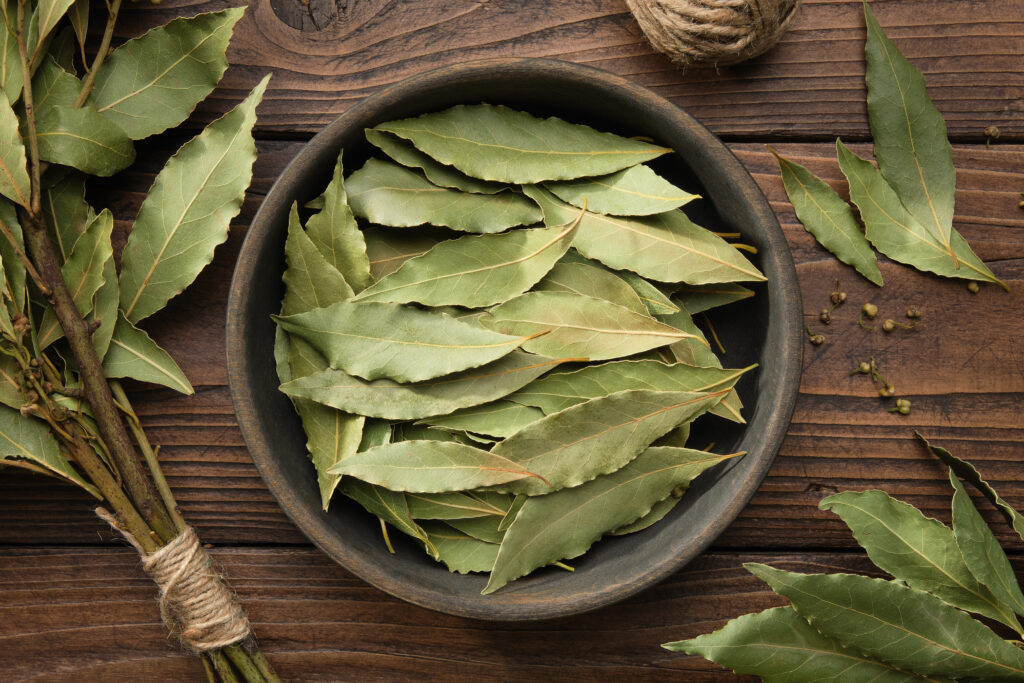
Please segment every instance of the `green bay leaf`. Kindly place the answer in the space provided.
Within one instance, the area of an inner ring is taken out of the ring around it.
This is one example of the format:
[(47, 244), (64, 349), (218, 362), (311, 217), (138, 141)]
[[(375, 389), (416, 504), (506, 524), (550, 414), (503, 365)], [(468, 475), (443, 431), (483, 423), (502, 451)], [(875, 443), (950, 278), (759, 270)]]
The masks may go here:
[(487, 182), (467, 175), (453, 167), (442, 164), (420, 151), (408, 141), (396, 136), (377, 129), (366, 129), (365, 133), (368, 141), (377, 147), (397, 163), (407, 167), (419, 169), (433, 185), (460, 190), (464, 192), (483, 194), (495, 194), (508, 188), (507, 184)]
[(186, 377), (169, 354), (161, 348), (142, 330), (129, 323), (122, 313), (118, 318), (103, 365), (105, 374), (112, 378), (121, 378), (125, 377), (166, 386), (186, 395), (194, 394), (194, 390)]
[(88, 174), (104, 177), (110, 176), (130, 165), (135, 160), (135, 152), (132, 141), (117, 125), (104, 118), (90, 107), (77, 108), (55, 105), (46, 108), (37, 118), (37, 136), (40, 158), (45, 161), (73, 167)]
[(397, 270), (407, 260), (425, 254), (440, 241), (417, 231), (393, 230), (372, 227), (361, 231), (365, 241), (371, 276), (374, 281), (379, 280)]
[(639, 275), (628, 271), (617, 271), (617, 275), (633, 288), (652, 316), (673, 314), (679, 311), (679, 307), (667, 296), (655, 286)]
[[(8, 101), (12, 105), (19, 99), (24, 83), (17, 38), (15, 31), (3, 30), (0, 34), (0, 85)], [(17, 0), (5, 0), (3, 7), (4, 15), (12, 20), (16, 17), (17, 9)], [(10, 139), (5, 135), (1, 139)]]
[(46, 113), (53, 107), (58, 106), (72, 107), (81, 89), (81, 81), (77, 78), (63, 69), (52, 56), (47, 56), (38, 69), (32, 79), (33, 103), (37, 117)]
[(446, 520), (445, 524), (467, 535), (484, 542), (492, 544), (500, 544), (505, 532), (499, 528), (503, 516), (488, 515), (480, 517)]
[(634, 289), (623, 280), (606, 269), (580, 263), (558, 262), (533, 289), (537, 291), (563, 291), (603, 300), (622, 306), (634, 312), (646, 315), (648, 310)]
[(611, 174), (594, 178), (581, 178), (575, 180), (545, 183), (545, 188), (563, 201), (595, 213), (622, 216), (645, 216), (674, 210), (700, 197), (674, 186), (645, 165), (637, 165)]
[(282, 304), (282, 315), (293, 315), (324, 307), (349, 299), (354, 294), (343, 275), (331, 265), (302, 228), (298, 215), (297, 206), (293, 203), (290, 211), (287, 237), (285, 245), (286, 269), (282, 277), (285, 284), (285, 294)]
[(393, 526), (400, 531), (427, 544), (429, 552), (436, 558), (436, 551), (429, 542), (426, 532), (411, 517), (403, 494), (350, 477), (342, 479), (339, 489), (343, 494), (360, 504), (370, 513)]
[(498, 545), (480, 540), (440, 522), (425, 522), (421, 524), (437, 552), (437, 558), (453, 572), (464, 574), (472, 572), (485, 572), (490, 570), (498, 553)]
[(587, 126), (569, 123), (557, 118), (539, 119), (527, 113), (501, 106), (480, 104), (456, 106), (444, 111), (378, 125), (376, 129), (407, 139), (419, 149), (441, 163), (452, 166), (475, 178), (491, 181), (522, 184), (607, 174), (657, 157), (672, 150), (644, 142), (594, 130)]
[(443, 429), (466, 431), (498, 438), (509, 437), (528, 425), (543, 417), (544, 413), (538, 409), (508, 400), (500, 400), (456, 411), (447, 415), (430, 417), (419, 422)]
[(102, 275), (103, 281), (94, 298), (92, 309), (86, 317), (88, 323), (99, 326), (92, 332), (92, 342), (98, 358), (102, 361), (106, 356), (119, 316), (119, 294), (117, 274), (113, 255), (103, 264)]
[(0, 97), (0, 194), (21, 206), (28, 207), (30, 190), (25, 147), (19, 132), (19, 121), (9, 101)]
[[(7, 304), (11, 317), (24, 310), (27, 292), (26, 283), (27, 272), (23, 263), (17, 254), (11, 241), (5, 238), (0, 238), (0, 259), (2, 259), (4, 284), (9, 297)], [(0, 222), (4, 223), (17, 243), (18, 249), (25, 253), (25, 247), (22, 229), (18, 220), (14, 206), (4, 198), (0, 197)]]
[(102, 499), (98, 491), (78, 473), (60, 451), (59, 445), (44, 422), (24, 416), (14, 409), (0, 404), (0, 463), (14, 465), (25, 462), (43, 469), (49, 473), (76, 484), (98, 498)]
[(700, 286), (686, 285), (679, 288), (673, 295), (675, 301), (682, 305), (690, 316), (718, 307), (746, 299), (754, 296), (754, 291), (740, 285), (731, 283), (719, 283), (721, 284)]
[(50, 186), (43, 189), (41, 200), (44, 216), (62, 261), (66, 261), (70, 256), (77, 241), (95, 217), (95, 213), (85, 199), (85, 176), (76, 172), (69, 172), (61, 180)]
[(307, 222), (307, 233), (312, 241), (327, 260), (345, 279), (355, 293), (369, 286), (373, 280), (368, 257), (366, 243), (349, 206), (343, 176), (343, 157), (339, 154), (332, 179), (321, 196), (323, 208), (311, 216)]
[[(631, 523), (617, 528), (608, 533), (610, 535), (619, 536), (638, 532), (650, 527), (664, 518), (681, 501), (681, 496), (670, 495), (664, 499), (655, 503), (647, 514)], [(660, 445), (669, 445), (658, 443)]]
[(414, 493), (406, 492), (406, 497), (408, 506), (411, 516), (415, 519), (425, 519), (442, 520), (472, 518), (487, 516), (496, 516), (499, 520), (503, 515), (503, 511), (485, 502), (461, 492), (425, 493)]

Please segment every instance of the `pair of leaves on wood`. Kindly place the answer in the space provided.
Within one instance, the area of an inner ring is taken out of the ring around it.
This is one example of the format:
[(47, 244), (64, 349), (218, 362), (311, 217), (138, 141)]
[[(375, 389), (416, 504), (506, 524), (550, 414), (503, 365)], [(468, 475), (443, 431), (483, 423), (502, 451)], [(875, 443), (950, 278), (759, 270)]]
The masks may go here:
[(871, 246), (891, 259), (943, 276), (993, 282), (1005, 286), (972, 251), (964, 238), (952, 226), (955, 189), (955, 169), (943, 119), (927, 94), (923, 76), (885, 35), (869, 7), (865, 3), (867, 105), (877, 167), (861, 158), (837, 140), (838, 163), (848, 182), (851, 200), (857, 207), (866, 230), (862, 232), (850, 207), (832, 188), (801, 165), (777, 155), (785, 187), (799, 219), (824, 247), (876, 285), (884, 284)]
[(952, 529), (880, 491), (845, 492), (823, 499), (819, 507), (839, 514), (875, 564), (895, 578), (891, 581), (846, 574), (796, 574), (753, 563), (745, 566), (793, 604), (737, 618), (715, 633), (664, 645), (669, 649), (699, 654), (741, 673), (759, 675), (768, 681), (873, 680), (897, 681), (969, 679), (986, 680), (1024, 680), (1024, 652), (966, 613), (984, 615), (1024, 635), (1019, 619), (1024, 613), (1024, 598), (1008, 559), (956, 474), (961, 473), (994, 503), (1020, 534), (1020, 515), (1006, 504), (968, 463), (923, 440), (930, 450), (950, 466), (949, 479), (954, 491), (952, 502)]

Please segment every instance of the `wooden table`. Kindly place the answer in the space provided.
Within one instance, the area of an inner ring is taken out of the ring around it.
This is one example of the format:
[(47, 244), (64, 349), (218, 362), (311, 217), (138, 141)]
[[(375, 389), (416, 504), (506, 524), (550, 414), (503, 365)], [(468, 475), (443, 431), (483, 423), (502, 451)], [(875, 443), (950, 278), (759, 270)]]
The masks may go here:
[[(181, 503), (247, 607), (260, 641), (283, 677), (294, 680), (721, 680), (733, 677), (711, 663), (662, 650), (658, 644), (714, 630), (732, 616), (784, 603), (741, 568), (751, 560), (803, 571), (865, 571), (871, 567), (839, 519), (816, 508), (821, 497), (839, 490), (881, 488), (947, 522), (950, 491), (943, 469), (912, 438), (915, 428), (975, 463), (1013, 505), (1024, 509), (1024, 211), (1018, 206), (1024, 186), (1024, 0), (875, 1), (881, 25), (925, 75), (933, 98), (947, 122), (957, 168), (957, 227), (1012, 292), (988, 286), (972, 296), (962, 282), (940, 280), (885, 261), (885, 288), (879, 291), (823, 251), (796, 221), (765, 142), (840, 186), (833, 139), (862, 144), (869, 138), (863, 90), (863, 20), (859, 1), (806, 0), (789, 32), (772, 52), (743, 66), (683, 72), (650, 50), (621, 0), (258, 0), (238, 24), (223, 85), (189, 123), (195, 129), (230, 107), (269, 69), (275, 72), (257, 124), (260, 154), (249, 199), (212, 265), (190, 290), (147, 324), (151, 334), (176, 357), (198, 391), (192, 398), (132, 384), (133, 396)], [(782, 450), (758, 494), (711, 550), (669, 580), (623, 603), (575, 618), (528, 624), (485, 623), (450, 617), (407, 605), (363, 583), (312, 548), (280, 510), (250, 461), (236, 424), (226, 383), (223, 324), (231, 268), (260, 199), (302, 142), (358, 100), (399, 79), (438, 66), (489, 56), (543, 56), (590, 64), (641, 82), (683, 107), (725, 140), (758, 181), (777, 212), (797, 263), (807, 322), (815, 322), (837, 277), (851, 296), (820, 347), (807, 347), (799, 402)], [(169, 643), (156, 609), (154, 585), (140, 571), (138, 557), (91, 513), (88, 499), (76, 490), (28, 475), (4, 472), (0, 485), (0, 680), (203, 680), (201, 664)], [(94, 192), (99, 199), (116, 191), (115, 211), (123, 234), (162, 161), (183, 139), (166, 136), (142, 145), (136, 166)], [(179, 15), (220, 9), (238, 1), (167, 0), (163, 5), (128, 5), (117, 35), (127, 37)], [(868, 299), (895, 318), (912, 304), (924, 312), (919, 331), (887, 335), (857, 328), (855, 311)], [(871, 355), (914, 409), (905, 417), (888, 413), (865, 378), (847, 372)], [(983, 506), (1022, 570), (1024, 546)], [(987, 148), (982, 130), (996, 124), (1003, 135)]]

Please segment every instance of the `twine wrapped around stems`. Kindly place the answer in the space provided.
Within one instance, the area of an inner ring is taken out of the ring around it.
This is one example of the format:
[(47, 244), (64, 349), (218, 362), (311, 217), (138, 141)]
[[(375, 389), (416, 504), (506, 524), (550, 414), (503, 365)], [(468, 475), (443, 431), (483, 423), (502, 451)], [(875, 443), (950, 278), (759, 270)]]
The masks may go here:
[(145, 553), (134, 537), (119, 526), (114, 516), (102, 508), (97, 508), (96, 513), (122, 535), (140, 553), (144, 570), (158, 586), (161, 617), (170, 632), (189, 648), (197, 652), (205, 652), (229, 646), (244, 640), (250, 633), (250, 625), (242, 608), (235, 596), (212, 566), (212, 560), (201, 545), (192, 527), (187, 527), (175, 538), (153, 553)]
[(722, 65), (734, 64), (762, 54), (774, 45), (786, 30), (801, 0), (626, 0), (631, 11), (653, 47), (680, 65), (689, 66), (705, 64)]

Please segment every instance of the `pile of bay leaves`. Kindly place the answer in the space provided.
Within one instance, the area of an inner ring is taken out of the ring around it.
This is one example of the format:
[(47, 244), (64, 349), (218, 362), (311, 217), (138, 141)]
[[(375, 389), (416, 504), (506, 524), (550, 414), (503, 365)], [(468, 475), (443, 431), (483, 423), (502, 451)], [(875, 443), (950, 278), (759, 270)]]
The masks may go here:
[(554, 118), (543, 119), (502, 106), (478, 104), (377, 125), (365, 137), (381, 154), (344, 179), (341, 157), (326, 191), (308, 206), (313, 212), (302, 226), (297, 205), (292, 207), (286, 244), (285, 292), (274, 349), (278, 373), (304, 424), (325, 510), (336, 487), (380, 519), (386, 536), (388, 524), (418, 540), (432, 556), (456, 572), (491, 572), (486, 594), (535, 569), (581, 555), (603, 535), (636, 532), (666, 516), (695, 476), (730, 456), (685, 447), (691, 421), (707, 412), (742, 423), (735, 384), (747, 369), (724, 369), (690, 315), (754, 294), (737, 282), (765, 280), (757, 268), (724, 238), (693, 223), (679, 207), (696, 199), (643, 164), (672, 150)]

